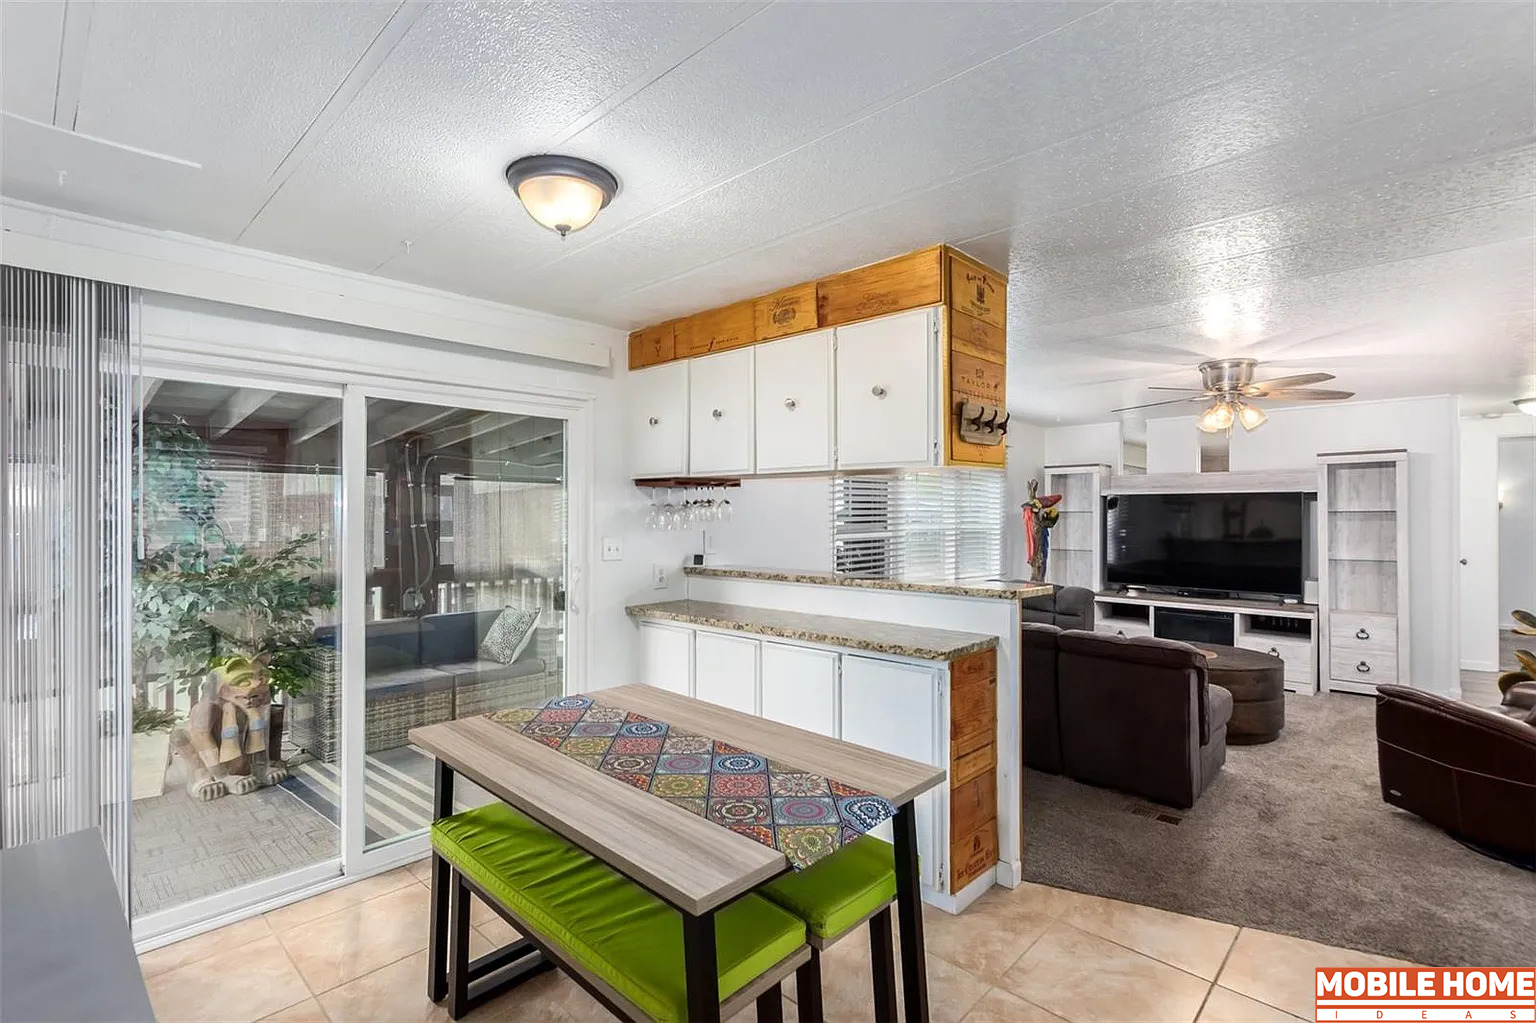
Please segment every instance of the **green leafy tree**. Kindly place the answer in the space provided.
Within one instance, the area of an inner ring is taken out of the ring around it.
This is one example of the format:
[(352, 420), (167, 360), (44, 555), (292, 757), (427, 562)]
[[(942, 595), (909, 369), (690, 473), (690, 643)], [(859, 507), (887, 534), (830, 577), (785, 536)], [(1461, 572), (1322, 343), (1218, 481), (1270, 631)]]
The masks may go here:
[(135, 481), (136, 536), (167, 540), (162, 546), (144, 552), (137, 563), (134, 591), (134, 650), (140, 679), (155, 671), (183, 691), (192, 692), (209, 669), (237, 657), (261, 662), (273, 691), (291, 696), (302, 692), (323, 665), (324, 648), (315, 640), (313, 612), (335, 606), (335, 588), (316, 582), (312, 575), (323, 562), (310, 552), (317, 534), (300, 533), (268, 555), (257, 555), (227, 538), (216, 520), (215, 505), (226, 486), (211, 476), (212, 461), (207, 443), (182, 420), (172, 422), (145, 422), (142, 433), (142, 457)]

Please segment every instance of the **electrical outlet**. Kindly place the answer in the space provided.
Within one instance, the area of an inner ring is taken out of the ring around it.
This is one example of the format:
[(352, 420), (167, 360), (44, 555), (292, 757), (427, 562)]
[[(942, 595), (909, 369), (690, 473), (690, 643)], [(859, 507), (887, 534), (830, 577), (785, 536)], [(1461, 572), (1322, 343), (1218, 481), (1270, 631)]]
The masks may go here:
[(668, 570), (664, 565), (654, 564), (652, 572), (652, 584), (654, 589), (666, 589), (668, 585)]
[(606, 537), (602, 539), (602, 560), (608, 562), (622, 561), (622, 549), (620, 540), (616, 538)]

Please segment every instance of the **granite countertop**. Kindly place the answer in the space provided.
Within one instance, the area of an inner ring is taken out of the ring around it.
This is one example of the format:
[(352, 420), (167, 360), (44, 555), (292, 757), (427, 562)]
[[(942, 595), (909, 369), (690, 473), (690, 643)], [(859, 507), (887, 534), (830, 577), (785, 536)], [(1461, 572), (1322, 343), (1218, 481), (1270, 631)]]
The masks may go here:
[(680, 622), (806, 642), (929, 660), (950, 660), (997, 647), (997, 636), (731, 604), (686, 600), (627, 606), (626, 614), (639, 619)]
[(1053, 592), (1051, 585), (1017, 580), (942, 581), (885, 579), (840, 575), (828, 572), (769, 569), (742, 567), (686, 566), (684, 570), (689, 576), (755, 579), (770, 581), (929, 593), (954, 596), (1018, 600), (1047, 595)]

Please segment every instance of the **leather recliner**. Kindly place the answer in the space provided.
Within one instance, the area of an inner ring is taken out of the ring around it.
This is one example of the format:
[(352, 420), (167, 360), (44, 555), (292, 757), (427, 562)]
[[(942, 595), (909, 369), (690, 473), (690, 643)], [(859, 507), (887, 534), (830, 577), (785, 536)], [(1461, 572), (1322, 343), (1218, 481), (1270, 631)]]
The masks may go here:
[(1057, 700), (1063, 773), (1074, 779), (1127, 792), (1179, 808), (1191, 807), (1218, 774), (1226, 756), (1226, 731), (1233, 704), (1228, 690), (1208, 684), (1206, 657), (1190, 644), (1148, 637), (1127, 638), (1067, 630), (1057, 637)]
[(1536, 861), (1536, 728), (1513, 713), (1487, 710), (1405, 686), (1382, 684), (1377, 688), (1376, 725), (1379, 773), (1383, 801), (1417, 815), (1468, 842), (1525, 861)]
[(1086, 587), (1053, 586), (1053, 594), (1021, 600), (1021, 622), (1051, 625), (1061, 629), (1093, 631), (1095, 619), (1094, 593)]
[(1021, 625), (1020, 670), (1022, 714), (1023, 755), (1026, 766), (1053, 774), (1062, 774), (1061, 744), (1058, 699), (1058, 638), (1062, 631), (1053, 625), (1026, 622)]

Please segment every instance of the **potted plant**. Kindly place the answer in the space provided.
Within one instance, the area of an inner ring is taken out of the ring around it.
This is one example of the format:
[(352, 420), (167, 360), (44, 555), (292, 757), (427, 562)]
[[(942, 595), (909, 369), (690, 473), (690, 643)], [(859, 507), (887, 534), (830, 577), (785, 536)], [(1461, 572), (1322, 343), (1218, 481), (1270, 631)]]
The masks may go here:
[[(258, 665), (274, 695), (289, 699), (301, 693), (324, 667), (327, 649), (315, 639), (314, 611), (335, 607), (335, 588), (315, 581), (311, 575), (323, 562), (311, 551), (318, 535), (299, 533), (268, 554), (256, 554), (225, 536), (214, 511), (226, 485), (212, 477), (209, 445), (187, 424), (179, 419), (172, 422), (146, 422), (142, 430), (142, 471), (136, 481), (136, 535), (163, 542), (138, 558), (134, 589), (134, 650), (141, 701), (147, 705), (149, 688), (157, 681), (164, 688), (166, 704), (173, 705), (176, 692), (198, 700), (207, 672), (238, 656)], [(283, 719), (281, 704), (273, 702), (269, 740), (275, 759), (280, 749)]]

